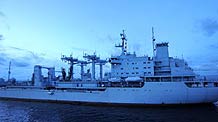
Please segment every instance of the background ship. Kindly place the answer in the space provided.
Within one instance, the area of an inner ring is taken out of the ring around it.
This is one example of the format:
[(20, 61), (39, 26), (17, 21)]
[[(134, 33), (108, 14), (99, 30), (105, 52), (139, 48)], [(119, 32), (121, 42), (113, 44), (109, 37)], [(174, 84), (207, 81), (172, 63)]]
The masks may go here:
[[(153, 57), (145, 56), (137, 57), (135, 53), (132, 54), (127, 51), (127, 40), (124, 31), (120, 34), (122, 43), (114, 47), (121, 48), (122, 52), (119, 56), (112, 56), (108, 61), (100, 59), (96, 54), (91, 55), (85, 54), (83, 57), (87, 60), (80, 60), (72, 57), (62, 56), (61, 59), (71, 65), (67, 74), (64, 68), (61, 72), (63, 76), (59, 77), (56, 77), (54, 67), (48, 67), (37, 65), (35, 66), (32, 81), (32, 85), (20, 86), (4, 86), (0, 87), (0, 99), (14, 99), (31, 100), (50, 101), (73, 102), (98, 103), (109, 104), (123, 104), (146, 105), (175, 104), (189, 104), (212, 103), (218, 101), (218, 82), (200, 81), (196, 79), (196, 75), (184, 59), (169, 57), (168, 46), (168, 42), (156, 43), (156, 45), (154, 35), (152, 36), (153, 48)], [(81, 73), (81, 79), (74, 79), (74, 66), (78, 64), (81, 68), (80, 75)], [(111, 72), (103, 74), (103, 66), (107, 63), (111, 63)], [(99, 65), (100, 69), (100, 78), (95, 78), (95, 65)], [(84, 67), (91, 63), (92, 68), (91, 73), (89, 69), (85, 74)], [(48, 77), (42, 76), (42, 69), (48, 69)]]

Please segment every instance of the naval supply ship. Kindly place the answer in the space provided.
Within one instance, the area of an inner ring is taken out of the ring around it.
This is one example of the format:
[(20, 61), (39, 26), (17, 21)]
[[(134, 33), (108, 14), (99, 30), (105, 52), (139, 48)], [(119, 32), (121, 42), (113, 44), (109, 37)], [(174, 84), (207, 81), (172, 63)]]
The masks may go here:
[[(47, 67), (39, 65), (34, 66), (34, 71), (31, 85), (9, 86), (0, 86), (0, 99), (11, 99), (26, 100), (49, 101), (60, 102), (105, 104), (150, 105), (168, 105), (213, 103), (218, 101), (218, 82), (214, 81), (198, 80), (193, 70), (184, 59), (174, 58), (169, 56), (168, 47), (168, 42), (156, 43), (152, 30), (153, 57), (145, 56), (138, 56), (134, 53), (129, 53), (127, 49), (127, 40), (124, 31), (120, 34), (122, 43), (114, 46), (122, 50), (120, 55), (110, 57), (109, 60), (101, 60), (95, 53), (91, 55), (86, 54), (83, 56), (84, 60), (80, 60), (71, 56), (62, 56), (61, 59), (70, 65), (68, 74), (63, 67), (59, 77), (56, 76), (56, 72), (54, 67)], [(74, 66), (80, 66), (80, 78), (74, 78)], [(106, 63), (110, 63), (111, 67), (111, 71), (103, 74), (103, 68)], [(95, 72), (96, 65), (99, 65), (99, 78), (95, 77), (96, 70)], [(84, 72), (84, 69), (91, 63), (91, 71)], [(47, 76), (42, 76), (42, 69), (46, 69), (48, 72)]]

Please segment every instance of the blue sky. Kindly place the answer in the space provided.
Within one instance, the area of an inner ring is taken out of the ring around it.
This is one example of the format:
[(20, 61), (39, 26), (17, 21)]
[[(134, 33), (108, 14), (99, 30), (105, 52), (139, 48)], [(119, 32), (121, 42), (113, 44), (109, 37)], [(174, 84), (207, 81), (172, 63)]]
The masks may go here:
[(214, 0), (165, 0), (139, 0), (137, 1), (129, 0), (45, 0), (0, 0), (0, 34), (3, 35), (3, 40), (0, 40), (0, 77), (7, 78), (7, 69), (9, 60), (12, 60), (12, 76), (21, 79), (25, 79), (30, 78), (35, 64), (41, 64), (47, 66), (56, 66), (58, 71), (62, 67), (68, 66), (60, 60), (61, 54), (72, 55), (78, 58), (82, 58), (83, 52), (90, 53), (95, 52), (104, 59), (116, 54), (119, 50), (114, 49), (114, 44), (119, 42), (119, 33), (124, 29), (126, 32), (128, 40), (128, 48), (130, 52), (134, 51), (139, 55), (147, 55), (152, 56), (151, 29), (152, 25), (155, 29), (155, 36), (158, 42), (169, 42), (170, 56), (175, 57), (184, 58), (199, 74), (218, 74), (218, 1)]

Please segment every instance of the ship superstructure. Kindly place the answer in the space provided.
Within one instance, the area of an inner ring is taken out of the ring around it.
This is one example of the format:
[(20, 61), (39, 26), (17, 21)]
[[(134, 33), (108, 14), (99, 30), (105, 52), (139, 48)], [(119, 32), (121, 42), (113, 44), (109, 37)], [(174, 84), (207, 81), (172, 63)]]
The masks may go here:
[[(218, 82), (198, 81), (195, 76), (193, 69), (188, 66), (187, 62), (183, 59), (174, 58), (169, 56), (168, 46), (169, 46), (167, 42), (157, 43), (155, 45), (155, 40), (154, 35), (152, 35), (153, 53), (153, 57), (143, 56), (138, 57), (135, 53), (129, 53), (127, 49), (127, 39), (124, 31), (120, 34), (121, 38), (121, 44), (114, 46), (121, 49), (121, 54), (117, 56), (112, 56), (107, 60), (100, 59), (96, 54), (90, 55), (86, 54), (83, 56), (85, 60), (81, 60), (70, 56), (62, 56), (60, 59), (70, 64), (68, 72), (62, 67), (61, 76), (56, 76), (54, 67), (46, 67), (38, 65), (34, 66), (33, 85), (31, 86), (11, 86), (1, 87), (0, 92), (0, 98), (18, 99), (39, 100), (54, 101), (79, 102), (121, 104), (131, 104), (148, 105), (153, 104), (157, 105), (164, 104), (187, 104), (210, 103), (218, 101)], [(107, 63), (111, 63), (111, 72), (103, 74), (103, 66)], [(80, 78), (74, 78), (74, 66), (80, 66)], [(42, 76), (42, 70), (43, 68), (48, 70), (48, 76), (46, 77)], [(99, 78), (96, 78), (96, 65), (99, 65)], [(84, 71), (84, 68), (91, 63), (91, 70)]]
[[(126, 39), (127, 40), (125, 36), (121, 36), (122, 43), (123, 44), (115, 47), (121, 47), (122, 51), (121, 55), (111, 57), (109, 61), (111, 64), (111, 77), (119, 78), (123, 78), (124, 79), (130, 77), (136, 77), (147, 78), (148, 80), (152, 80), (157, 81), (157, 77), (162, 77), (158, 80), (169, 81), (189, 81), (194, 80), (194, 79), (196, 75), (193, 71), (193, 69), (189, 67), (187, 63), (184, 59), (180, 59), (171, 57), (169, 57), (168, 44), (167, 42), (159, 43), (157, 43), (154, 50), (154, 55), (153, 57), (145, 56), (137, 57), (135, 53), (132, 54), (127, 52), (127, 50), (126, 45), (122, 45), (127, 43)], [(124, 32), (122, 35), (125, 35)]]

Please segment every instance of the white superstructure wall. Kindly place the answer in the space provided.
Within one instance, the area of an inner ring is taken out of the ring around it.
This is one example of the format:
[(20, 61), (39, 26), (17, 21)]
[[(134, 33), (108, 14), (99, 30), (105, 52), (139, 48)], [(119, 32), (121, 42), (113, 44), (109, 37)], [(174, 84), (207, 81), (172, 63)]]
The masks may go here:
[(135, 54), (126, 54), (128, 55), (113, 57), (112, 56), (111, 61), (110, 63), (112, 64), (111, 71), (111, 77), (133, 77), (137, 76), (138, 77), (149, 76), (153, 76), (154, 74), (154, 63), (151, 59), (151, 58), (147, 56), (138, 57), (137, 58)]
[(169, 54), (168, 47), (168, 43), (160, 43), (156, 44), (156, 58), (155, 56), (156, 61), (161, 61), (161, 64), (164, 66), (169, 66)]

